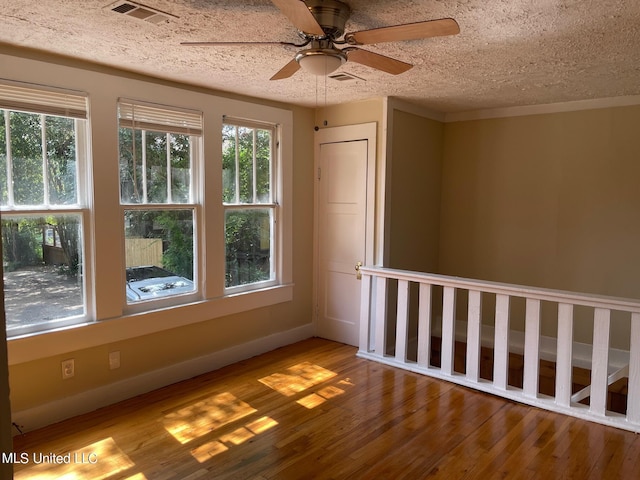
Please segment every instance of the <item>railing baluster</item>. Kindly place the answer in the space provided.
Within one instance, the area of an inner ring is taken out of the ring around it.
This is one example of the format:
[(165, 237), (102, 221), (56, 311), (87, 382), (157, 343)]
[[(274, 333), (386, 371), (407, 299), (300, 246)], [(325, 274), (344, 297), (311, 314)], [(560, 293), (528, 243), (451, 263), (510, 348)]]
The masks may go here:
[(375, 354), (381, 357), (384, 357), (386, 353), (387, 331), (387, 287), (388, 281), (386, 277), (376, 277), (376, 296), (375, 319)]
[(481, 291), (469, 290), (468, 295), (467, 340), (466, 378), (476, 383), (480, 377), (481, 336), (481, 310), (482, 300)]
[(509, 355), (509, 313), (510, 297), (507, 295), (496, 294), (495, 321), (494, 363), (494, 385), (502, 390), (506, 390), (508, 383)]
[(590, 411), (595, 414), (604, 416), (606, 412), (608, 383), (609, 344), (610, 326), (610, 309), (595, 308), (594, 313), (593, 348), (592, 357), (591, 388)]
[(430, 363), (431, 343), (431, 308), (432, 288), (431, 284), (420, 283), (419, 292), (418, 334), (418, 346), (417, 359), (418, 365), (425, 367), (429, 367)]
[(523, 391), (526, 396), (533, 397), (538, 397), (539, 379), (539, 368), (540, 362), (539, 357), (540, 335), (540, 300), (526, 298), (525, 336), (524, 357)]
[(362, 352), (367, 352), (371, 351), (371, 288), (372, 276), (363, 273), (362, 278), (360, 306), (359, 344), (359, 350)]
[(628, 395), (627, 400), (627, 420), (636, 425), (640, 425), (640, 313), (632, 313), (631, 318), (630, 352), (629, 367)]
[(558, 306), (558, 325), (556, 363), (556, 404), (566, 408), (570, 406), (572, 390), (572, 366), (573, 320), (573, 305), (561, 303)]
[(455, 287), (444, 287), (443, 292), (442, 336), (441, 355), (441, 368), (444, 373), (448, 375), (452, 375), (454, 366), (455, 318)]
[(398, 280), (397, 312), (396, 335), (396, 341), (395, 356), (396, 360), (403, 362), (407, 361), (408, 328), (408, 317), (409, 310), (408, 306), (409, 302), (409, 282), (404, 280)]

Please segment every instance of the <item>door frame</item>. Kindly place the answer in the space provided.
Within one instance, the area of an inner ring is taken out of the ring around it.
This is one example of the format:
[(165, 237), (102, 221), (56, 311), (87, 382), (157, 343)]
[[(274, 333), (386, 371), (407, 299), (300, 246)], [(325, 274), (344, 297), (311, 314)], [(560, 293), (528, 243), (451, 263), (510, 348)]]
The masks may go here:
[(320, 244), (319, 225), (320, 221), (319, 208), (319, 189), (320, 145), (330, 143), (338, 143), (367, 140), (366, 191), (365, 248), (364, 265), (373, 265), (376, 257), (375, 251), (376, 217), (376, 176), (377, 154), (377, 122), (370, 122), (361, 124), (323, 128), (315, 132), (314, 139), (314, 214), (313, 255), (313, 303), (312, 322), (315, 335), (318, 331), (319, 295), (319, 250)]

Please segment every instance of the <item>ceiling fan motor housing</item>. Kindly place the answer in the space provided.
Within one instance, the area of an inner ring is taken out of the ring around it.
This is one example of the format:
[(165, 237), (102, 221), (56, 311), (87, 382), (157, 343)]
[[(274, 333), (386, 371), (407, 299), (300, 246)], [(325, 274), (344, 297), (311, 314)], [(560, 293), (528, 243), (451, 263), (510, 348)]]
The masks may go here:
[[(305, 3), (316, 19), (318, 23), (322, 28), (326, 36), (332, 39), (336, 39), (342, 36), (344, 32), (346, 23), (350, 15), (350, 9), (348, 5), (336, 0), (306, 0)], [(306, 32), (301, 32), (305, 38), (318, 38), (317, 36)]]

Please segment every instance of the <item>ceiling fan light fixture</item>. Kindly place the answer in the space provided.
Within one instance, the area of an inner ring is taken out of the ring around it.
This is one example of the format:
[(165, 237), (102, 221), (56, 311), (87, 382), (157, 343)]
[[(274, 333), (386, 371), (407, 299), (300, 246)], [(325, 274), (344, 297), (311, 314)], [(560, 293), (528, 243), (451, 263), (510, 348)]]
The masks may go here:
[(302, 69), (314, 75), (321, 76), (325, 76), (337, 70), (347, 59), (346, 54), (336, 49), (309, 49), (298, 53), (295, 58)]

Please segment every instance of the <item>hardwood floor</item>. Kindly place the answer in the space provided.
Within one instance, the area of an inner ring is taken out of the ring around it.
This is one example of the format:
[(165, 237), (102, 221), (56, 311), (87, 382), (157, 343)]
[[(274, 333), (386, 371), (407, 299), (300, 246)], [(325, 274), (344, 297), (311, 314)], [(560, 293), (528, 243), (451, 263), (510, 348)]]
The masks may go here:
[[(173, 479), (180, 480), (203, 479), (493, 479), (569, 479), (640, 478), (640, 435), (543, 411), (416, 374), (355, 358), (355, 348), (319, 339), (310, 339), (25, 435), (14, 438), (14, 452), (25, 453), (29, 461), (15, 466), (15, 479)], [(61, 455), (57, 463), (35, 463), (42, 455)]]

